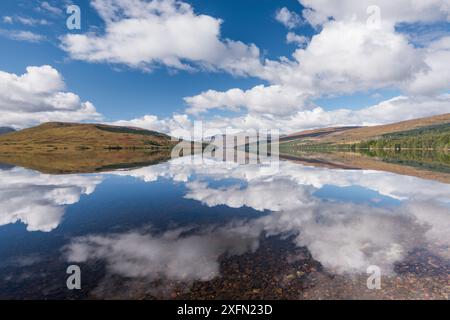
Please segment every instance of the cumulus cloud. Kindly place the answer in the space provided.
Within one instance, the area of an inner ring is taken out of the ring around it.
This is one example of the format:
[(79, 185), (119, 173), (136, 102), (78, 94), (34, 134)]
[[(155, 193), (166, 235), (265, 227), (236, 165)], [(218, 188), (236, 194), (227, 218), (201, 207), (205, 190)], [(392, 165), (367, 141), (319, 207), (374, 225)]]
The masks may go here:
[(52, 67), (47, 65), (38, 67), (34, 66), (27, 67), (26, 72), (22, 75), (18, 75), (0, 70), (0, 109), (2, 113), (0, 125), (11, 126), (19, 128), (36, 124), (48, 121), (70, 121), (99, 120), (100, 116), (92, 103), (81, 101), (80, 97), (74, 93), (65, 91), (65, 84), (62, 76), (57, 70)]
[[(250, 113), (270, 113), (277, 116), (289, 114), (295, 118), (297, 113), (311, 108), (311, 99), (330, 95), (339, 95), (388, 88), (402, 88), (418, 86), (425, 87), (417, 81), (423, 81), (434, 87), (449, 87), (444, 75), (434, 75), (430, 70), (430, 64), (438, 67), (445, 64), (447, 52), (442, 50), (444, 43), (435, 46), (435, 50), (426, 52), (416, 48), (409, 43), (405, 35), (399, 34), (390, 25), (382, 25), (378, 28), (373, 28), (363, 23), (332, 21), (325, 24), (321, 32), (313, 37), (307, 46), (299, 48), (293, 54), (294, 60), (266, 61), (264, 67), (258, 70), (257, 76), (270, 82), (269, 86), (258, 86), (245, 91), (237, 88), (222, 92), (211, 90), (185, 99), (189, 107), (187, 111), (194, 114), (217, 108), (235, 111), (246, 108)], [(305, 41), (293, 34), (290, 41)], [(258, 100), (253, 96), (262, 97)], [(431, 78), (427, 80), (424, 75)], [(431, 77), (441, 77), (436, 79)]]
[(414, 75), (414, 78), (406, 84), (406, 90), (411, 93), (417, 95), (431, 95), (442, 92), (446, 92), (449, 90), (450, 76), (450, 67), (448, 61), (450, 61), (450, 38), (449, 36), (443, 37), (429, 44), (429, 46), (425, 49), (426, 53), (425, 61), (428, 67), (428, 68)]
[(423, 52), (415, 48), (408, 41), (405, 35), (397, 33), (393, 27), (382, 23), (377, 29), (364, 23), (349, 21), (331, 21), (324, 25), (320, 33), (313, 36), (307, 47), (297, 49), (293, 55), (293, 60), (267, 61), (259, 75), (263, 79), (275, 84), (293, 86), (305, 92), (312, 92), (317, 95), (337, 94), (350, 93), (381, 88), (397, 87), (413, 78), (416, 73), (427, 69)]
[(239, 75), (243, 75), (259, 65), (259, 49), (255, 46), (227, 39), (221, 40), (220, 32), (221, 20), (205, 15), (196, 14), (191, 6), (184, 2), (175, 0), (151, 1), (136, 0), (128, 1), (94, 0), (92, 4), (106, 24), (104, 34), (70, 34), (63, 37), (61, 47), (70, 54), (73, 59), (83, 60), (91, 62), (106, 62), (122, 64), (135, 68), (149, 70), (158, 65), (163, 65), (177, 69), (191, 69), (199, 67), (211, 70), (220, 69)]
[[(316, 16), (310, 19), (321, 19), (321, 30), (309, 40), (290, 31), (287, 36), (287, 42), (297, 43), (299, 47), (294, 53), (291, 59), (265, 60), (262, 66), (252, 69), (252, 75), (268, 82), (270, 85), (260, 85), (247, 90), (236, 88), (221, 92), (214, 90), (209, 90), (194, 96), (186, 97), (185, 101), (188, 105), (187, 112), (196, 115), (214, 109), (223, 109), (233, 111), (248, 110), (248, 115), (220, 120), (227, 125), (236, 126), (241, 125), (243, 129), (253, 126), (272, 128), (277, 127), (299, 130), (319, 126), (361, 124), (377, 124), (403, 120), (412, 118), (410, 111), (416, 116), (425, 116), (448, 112), (448, 108), (442, 102), (448, 98), (444, 95), (439, 95), (449, 90), (448, 67), (448, 38), (440, 38), (424, 48), (415, 47), (410, 41), (409, 35), (397, 31), (395, 27), (398, 23), (429, 22), (444, 21), (448, 20), (448, 3), (441, 1), (420, 2), (411, 0), (393, 4), (387, 1), (363, 2), (344, 1), (343, 5), (324, 1), (313, 2), (303, 1), (307, 8), (304, 14), (312, 13)], [(394, 88), (401, 90), (410, 97), (402, 96), (373, 107), (356, 112), (345, 109), (327, 112), (321, 108), (315, 108), (311, 102), (316, 98), (361, 92), (368, 93), (374, 90)], [(367, 23), (368, 17), (375, 9), (367, 10), (371, 4), (381, 8), (381, 20), (375, 24)], [(430, 107), (435, 101), (440, 107), (423, 108), (411, 106), (413, 101), (425, 107)], [(375, 120), (368, 112), (380, 111)], [(408, 108), (408, 112), (401, 111), (400, 107)], [(261, 99), (254, 99), (256, 92)], [(348, 122), (344, 121), (346, 117), (350, 117)], [(385, 113), (383, 119), (381, 112)]]
[(355, 123), (370, 125), (383, 124), (418, 118), (447, 113), (450, 113), (450, 109), (449, 105), (450, 99), (450, 94), (444, 94), (433, 97), (415, 97), (399, 96), (370, 107), (358, 110), (351, 113), (355, 119)]
[(301, 24), (302, 20), (300, 16), (296, 13), (291, 11), (287, 8), (283, 7), (276, 12), (276, 16), (275, 17), (277, 21), (281, 23), (286, 27), (289, 29), (292, 29), (296, 27)]
[(344, 93), (396, 86), (412, 78), (416, 72), (426, 69), (421, 52), (410, 45), (405, 37), (396, 33), (389, 26), (383, 26), (379, 28), (372, 28), (364, 24), (353, 22), (330, 22), (324, 28), (321, 33), (313, 37), (307, 48), (297, 50), (294, 54), (295, 59), (299, 63), (297, 72), (286, 79), (291, 83), (297, 80), (312, 88), (317, 88), (320, 94), (331, 93)]
[[(358, 109), (343, 108), (334, 110), (329, 110), (310, 104), (306, 105), (308, 100), (298, 100), (297, 104), (293, 103), (285, 109), (285, 113), (276, 109), (283, 106), (274, 100), (272, 105), (270, 100), (264, 102), (265, 111), (270, 114), (257, 113), (253, 111), (262, 108), (248, 109), (249, 113), (233, 117), (216, 117), (208, 120), (204, 123), (210, 128), (217, 128), (223, 130), (227, 128), (237, 131), (242, 130), (267, 129), (278, 129), (283, 135), (301, 130), (325, 127), (354, 125), (361, 126), (378, 125), (447, 113), (450, 113), (450, 94), (444, 94), (432, 97), (422, 96), (398, 96), (369, 107)], [(208, 110), (207, 106), (220, 106), (224, 109), (232, 110), (236, 105), (230, 102), (230, 96), (215, 92), (212, 95), (208, 94), (194, 97), (190, 102), (192, 104), (191, 111), (203, 111)], [(228, 109), (223, 105), (228, 101)], [(272, 112), (279, 116), (273, 117)], [(280, 101), (286, 101), (286, 96)], [(213, 98), (221, 98), (216, 100)]]
[(345, 0), (337, 2), (332, 0), (298, 0), (307, 9), (303, 14), (306, 20), (314, 25), (321, 24), (327, 21), (330, 16), (335, 20), (351, 20), (365, 22), (375, 11), (368, 9), (374, 6), (380, 8), (381, 19), (386, 22), (393, 24), (404, 22), (406, 23), (421, 22), (450, 21), (450, 3), (446, 0), (432, 0), (428, 1), (418, 0), (400, 0), (396, 1), (384, 0)]
[(278, 115), (284, 115), (292, 113), (293, 111), (305, 108), (305, 104), (306, 96), (293, 87), (280, 86), (276, 85), (272, 86), (265, 86), (261, 85), (245, 91), (238, 89), (232, 89), (225, 92), (221, 92), (210, 90), (199, 95), (185, 98), (185, 102), (191, 107), (185, 111), (192, 114), (202, 113), (214, 108), (227, 109), (234, 111), (238, 111), (242, 108), (246, 108), (249, 113), (268, 113)]
[[(406, 0), (393, 4), (388, 1), (362, 2), (345, 1), (339, 5), (326, 0), (316, 2), (302, 1), (306, 8), (303, 14), (307, 20), (321, 26), (320, 31), (310, 39), (292, 32), (287, 34), (287, 42), (299, 45), (291, 58), (282, 57), (276, 60), (260, 60), (260, 51), (256, 46), (221, 38), (220, 30), (221, 20), (194, 12), (192, 5), (176, 0), (152, 1), (135, 0), (129, 1), (96, 0), (91, 3), (105, 23), (104, 33), (69, 34), (63, 37), (61, 45), (73, 58), (93, 62), (105, 62), (116, 63), (146, 70), (162, 65), (177, 69), (191, 69), (217, 70), (259, 78), (267, 83), (249, 89), (233, 88), (223, 92), (210, 90), (185, 98), (187, 105), (186, 113), (197, 116), (210, 110), (219, 109), (237, 112), (244, 110), (248, 113), (242, 116), (205, 118), (211, 127), (254, 128), (282, 128), (284, 132), (322, 126), (358, 124), (376, 124), (408, 119), (411, 115), (426, 116), (446, 112), (447, 108), (440, 102), (448, 98), (439, 94), (448, 90), (447, 72), (448, 44), (446, 39), (441, 39), (426, 48), (417, 48), (409, 40), (408, 35), (397, 32), (395, 25), (401, 23), (447, 21), (448, 17), (448, 7), (445, 1), (420, 2), (413, 0)], [(377, 106), (356, 111), (346, 109), (327, 111), (312, 104), (315, 98), (392, 88), (402, 90), (410, 96), (387, 101)], [(185, 129), (192, 120), (184, 115), (162, 119), (149, 114), (140, 118), (116, 123), (131, 124), (169, 133), (179, 128)], [(283, 7), (277, 13), (277, 19), (290, 28), (300, 23), (300, 17)], [(407, 101), (413, 101), (427, 106), (436, 101), (443, 109), (433, 107), (429, 109), (409, 108), (413, 113), (402, 111), (398, 108), (412, 105)], [(381, 20), (375, 25), (366, 22), (373, 10), (368, 10), (371, 4), (381, 8)], [(375, 117), (367, 112), (381, 110), (386, 113)], [(419, 95), (429, 95), (420, 99)]]

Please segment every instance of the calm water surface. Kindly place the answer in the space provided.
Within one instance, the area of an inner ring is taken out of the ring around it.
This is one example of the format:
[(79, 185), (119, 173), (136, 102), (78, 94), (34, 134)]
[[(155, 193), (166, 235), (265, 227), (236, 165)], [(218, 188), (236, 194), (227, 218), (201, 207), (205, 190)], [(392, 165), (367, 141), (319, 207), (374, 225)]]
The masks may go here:
[[(0, 166), (0, 299), (50, 298), (117, 299), (237, 298), (242, 299), (416, 299), (448, 299), (450, 291), (450, 184), (380, 171), (329, 169), (282, 161), (278, 168), (262, 165), (243, 165), (212, 159), (197, 163), (188, 157), (147, 167), (92, 174), (50, 175), (14, 166)], [(82, 273), (82, 290), (70, 292), (66, 287), (67, 267), (73, 264), (80, 266)], [(367, 284), (368, 266), (378, 266), (381, 271), (381, 289), (369, 290)]]

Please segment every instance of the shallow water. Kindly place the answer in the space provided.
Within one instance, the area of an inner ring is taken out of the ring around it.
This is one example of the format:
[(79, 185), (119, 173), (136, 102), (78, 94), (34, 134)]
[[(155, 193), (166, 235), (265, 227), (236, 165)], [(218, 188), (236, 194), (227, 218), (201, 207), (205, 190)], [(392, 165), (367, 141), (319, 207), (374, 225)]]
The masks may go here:
[[(450, 291), (450, 185), (443, 182), (381, 171), (317, 167), (283, 160), (278, 166), (260, 165), (240, 165), (215, 159), (199, 161), (186, 157), (146, 167), (90, 174), (52, 175), (13, 166), (0, 166), (0, 298), (41, 298), (192, 299), (196, 298), (253, 299), (448, 299)], [(68, 265), (78, 265), (81, 269), (81, 290), (68, 290), (66, 285)], [(367, 285), (370, 267), (377, 267), (381, 273), (381, 289), (369, 289)]]

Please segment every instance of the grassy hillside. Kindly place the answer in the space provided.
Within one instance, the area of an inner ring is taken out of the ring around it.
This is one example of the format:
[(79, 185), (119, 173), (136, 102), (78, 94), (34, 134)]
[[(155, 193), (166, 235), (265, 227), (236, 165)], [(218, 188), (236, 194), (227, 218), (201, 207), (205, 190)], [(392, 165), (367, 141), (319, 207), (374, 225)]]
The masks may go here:
[(286, 150), (290, 148), (316, 148), (320, 149), (333, 148), (348, 148), (351, 146), (355, 147), (394, 148), (398, 146), (406, 148), (448, 148), (448, 144), (450, 123), (450, 114), (446, 114), (437, 116), (406, 121), (392, 124), (377, 126), (348, 129), (330, 128), (326, 130), (326, 134), (321, 134), (316, 136), (296, 134), (300, 138), (291, 140), (281, 140), (281, 149)]
[(282, 142), (286, 142), (300, 140), (307, 140), (309, 139), (313, 141), (317, 139), (324, 138), (324, 137), (334, 133), (339, 132), (345, 131), (353, 129), (360, 128), (361, 127), (353, 127), (351, 126), (349, 127), (324, 128), (319, 129), (307, 130), (300, 132), (288, 135), (280, 138), (281, 143)]
[(167, 149), (172, 147), (177, 142), (172, 142), (170, 136), (156, 132), (135, 128), (110, 126), (106, 125), (94, 124), (56, 123), (46, 123), (35, 127), (26, 129), (19, 131), (6, 134), (0, 136), (0, 152), (32, 152), (51, 151), (55, 152), (81, 150), (106, 150), (139, 149)]
[(446, 150), (450, 149), (450, 123), (438, 125), (428, 126), (411, 130), (385, 134), (378, 138), (362, 142), (353, 146), (354, 148), (363, 149), (394, 149), (398, 150), (405, 149), (427, 149), (440, 150), (444, 149)]

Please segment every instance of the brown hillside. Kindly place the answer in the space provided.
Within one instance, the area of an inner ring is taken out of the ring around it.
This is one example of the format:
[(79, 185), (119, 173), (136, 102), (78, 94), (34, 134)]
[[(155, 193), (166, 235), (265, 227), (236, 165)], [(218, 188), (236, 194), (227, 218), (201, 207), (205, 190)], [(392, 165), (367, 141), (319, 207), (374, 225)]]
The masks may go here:
[(405, 131), (427, 126), (441, 124), (450, 123), (450, 113), (441, 115), (424, 118), (409, 120), (391, 124), (367, 127), (354, 128), (342, 127), (303, 131), (299, 133), (292, 135), (293, 139), (286, 140), (280, 139), (284, 142), (296, 140), (300, 142), (303, 140), (307, 140), (314, 143), (322, 143), (347, 144), (356, 143), (390, 133)]
[(333, 133), (345, 131), (357, 128), (361, 128), (359, 127), (354, 126), (350, 126), (348, 127), (338, 127), (324, 128), (308, 130), (291, 134), (287, 136), (283, 137), (280, 138), (280, 141), (284, 142), (302, 139), (313, 139), (322, 138)]
[(88, 150), (95, 149), (150, 149), (169, 148), (174, 144), (169, 136), (157, 132), (134, 128), (113, 126), (97, 124), (84, 124), (51, 122), (19, 131), (6, 134), (0, 136), (0, 152), (32, 151)]

